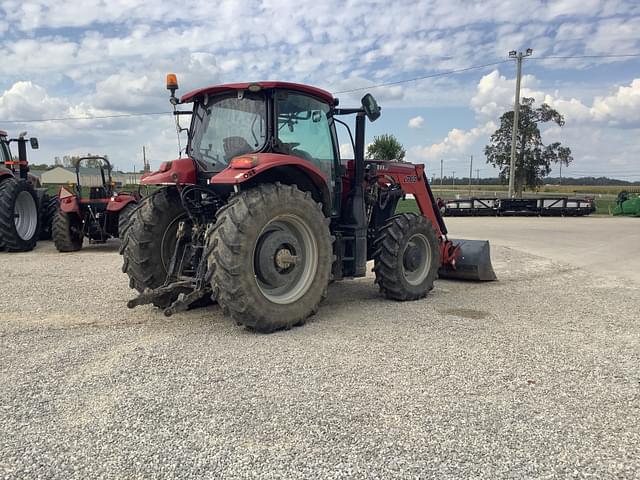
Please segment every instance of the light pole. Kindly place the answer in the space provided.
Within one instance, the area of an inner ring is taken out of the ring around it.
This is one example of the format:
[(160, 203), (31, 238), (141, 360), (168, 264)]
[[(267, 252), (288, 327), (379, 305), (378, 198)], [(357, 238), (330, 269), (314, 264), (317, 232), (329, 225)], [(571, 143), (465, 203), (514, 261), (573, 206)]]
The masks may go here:
[(522, 68), (522, 62), (523, 58), (532, 55), (533, 50), (529, 47), (524, 54), (521, 52), (517, 52), (514, 50), (509, 52), (509, 58), (512, 58), (516, 59), (517, 70), (516, 81), (513, 124), (511, 148), (511, 152), (509, 176), (509, 197), (514, 198), (515, 177), (516, 163), (516, 144), (518, 132), (520, 97), (521, 76)]

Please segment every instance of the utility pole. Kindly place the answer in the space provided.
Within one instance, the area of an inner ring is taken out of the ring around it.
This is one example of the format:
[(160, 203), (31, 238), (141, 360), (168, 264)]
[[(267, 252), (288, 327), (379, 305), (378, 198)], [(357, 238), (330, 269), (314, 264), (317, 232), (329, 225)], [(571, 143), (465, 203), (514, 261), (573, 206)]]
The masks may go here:
[(441, 188), (443, 184), (443, 159), (441, 159), (441, 166), (440, 183)]
[(473, 155), (471, 155), (470, 158), (470, 164), (469, 183), (469, 196), (471, 196), (472, 185), (473, 159)]
[(559, 183), (561, 186), (562, 182), (562, 163), (560, 163), (560, 176)]
[(477, 177), (477, 185), (479, 185), (480, 184), (479, 179), (479, 169), (476, 169)]
[(534, 52), (529, 47), (524, 54), (521, 52), (517, 52), (514, 50), (509, 52), (509, 58), (515, 58), (517, 67), (515, 96), (513, 126), (512, 135), (511, 152), (509, 176), (509, 191), (508, 193), (510, 198), (514, 197), (516, 162), (516, 145), (518, 132), (520, 97), (521, 76), (522, 70), (522, 61), (524, 57), (529, 56)]
[(454, 191), (455, 189), (455, 171), (453, 171), (452, 174), (452, 184)]

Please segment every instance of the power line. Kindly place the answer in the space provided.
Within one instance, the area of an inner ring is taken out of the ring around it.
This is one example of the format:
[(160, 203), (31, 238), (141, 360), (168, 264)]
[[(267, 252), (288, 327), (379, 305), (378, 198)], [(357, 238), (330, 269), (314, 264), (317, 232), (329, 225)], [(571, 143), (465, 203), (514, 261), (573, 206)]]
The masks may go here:
[(529, 58), (529, 60), (535, 60), (558, 59), (573, 59), (596, 58), (623, 58), (640, 57), (640, 53), (635, 53), (631, 54), (617, 54), (595, 55), (583, 55), (561, 56), (555, 56), (533, 57)]
[(14, 120), (0, 120), (0, 123), (34, 123), (38, 122), (61, 121), (88, 120), (102, 119), (119, 118), (124, 118), (145, 116), (149, 116), (171, 114), (168, 110), (164, 112), (153, 112), (133, 113), (91, 116), (73, 117), (64, 117), (40, 119)]
[(504, 60), (495, 62), (458, 69), (422, 76), (401, 80), (372, 85), (364, 87), (345, 90), (333, 92), (333, 94), (340, 94), (372, 89), (401, 84), (437, 77), (460, 73), (477, 69), (479, 69), (509, 62), (511, 60)]
[[(484, 68), (510, 62), (511, 59), (504, 60), (457, 69), (416, 77), (362, 87), (333, 92), (334, 95), (373, 89), (402, 84), (461, 73)], [(72, 121), (138, 117), (171, 114), (168, 110), (163, 112), (153, 112), (131, 113), (89, 116), (75, 117), (63, 117), (39, 119), (11, 120), (0, 120), (0, 124), (29, 123), (34, 123), (60, 121)], [(562, 56), (529, 57), (528, 60), (569, 59), (604, 58), (627, 58), (640, 57), (640, 53), (635, 53), (631, 54), (586, 55)]]

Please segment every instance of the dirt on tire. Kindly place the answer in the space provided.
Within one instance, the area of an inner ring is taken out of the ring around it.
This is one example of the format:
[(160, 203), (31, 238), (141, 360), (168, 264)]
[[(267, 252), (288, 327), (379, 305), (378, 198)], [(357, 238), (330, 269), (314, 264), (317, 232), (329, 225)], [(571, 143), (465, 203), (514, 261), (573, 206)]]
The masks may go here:
[[(218, 211), (216, 224), (208, 235), (209, 271), (213, 291), (218, 293), (217, 299), (222, 308), (238, 323), (260, 332), (267, 333), (301, 324), (311, 315), (316, 312), (321, 301), (326, 297), (333, 259), (332, 240), (328, 226), (328, 220), (323, 214), (322, 205), (314, 201), (309, 192), (304, 192), (293, 186), (276, 183), (261, 185), (232, 197), (226, 205)], [(312, 262), (300, 267), (304, 269), (314, 267), (314, 275), (309, 275), (298, 295), (287, 303), (275, 303), (259, 284), (256, 263), (260, 261), (256, 257), (257, 245), (266, 227), (279, 218), (291, 217), (304, 224), (317, 248), (303, 258)]]
[[(166, 187), (145, 198), (131, 213), (122, 226), (120, 253), (123, 257), (122, 271), (128, 275), (130, 287), (142, 293), (146, 288), (153, 289), (162, 286), (166, 279), (168, 266), (175, 246), (176, 232), (179, 221), (188, 217), (181, 203), (177, 190), (173, 187)], [(167, 297), (166, 302), (161, 302), (155, 306), (166, 307), (173, 300)]]
[(76, 213), (69, 213), (59, 210), (54, 218), (52, 228), (52, 236), (56, 249), (60, 252), (71, 252), (80, 250), (82, 247), (84, 236), (82, 232), (82, 224), (80, 219)]
[[(375, 282), (379, 285), (381, 291), (386, 298), (402, 301), (421, 299), (426, 296), (428, 292), (432, 290), (440, 264), (440, 251), (438, 238), (435, 230), (430, 221), (423, 216), (413, 213), (403, 213), (391, 217), (381, 229), (374, 243), (374, 271), (376, 278)], [(425, 239), (431, 250), (429, 257), (430, 265), (425, 265), (423, 278), (416, 278), (415, 282), (408, 281), (406, 273), (405, 255), (410, 239), (418, 235)]]

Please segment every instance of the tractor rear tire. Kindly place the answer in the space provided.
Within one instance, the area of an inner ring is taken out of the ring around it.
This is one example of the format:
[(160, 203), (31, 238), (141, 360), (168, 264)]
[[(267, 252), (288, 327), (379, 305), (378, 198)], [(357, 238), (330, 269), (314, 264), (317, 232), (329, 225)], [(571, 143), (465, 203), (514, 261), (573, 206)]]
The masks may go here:
[(424, 216), (412, 213), (403, 213), (390, 218), (380, 231), (374, 243), (374, 263), (375, 281), (386, 298), (400, 301), (415, 300), (425, 297), (433, 288), (440, 263), (440, 249), (437, 234), (431, 222)]
[(39, 235), (40, 221), (38, 213), (38, 204), (37, 195), (32, 185), (23, 180), (18, 180), (9, 176), (0, 182), (0, 243), (7, 250), (13, 252), (23, 252), (32, 250), (35, 246)]
[(69, 213), (59, 210), (53, 220), (52, 229), (52, 236), (56, 249), (60, 252), (71, 252), (81, 250), (84, 239), (82, 221), (78, 215), (74, 213)]
[(118, 236), (122, 242), (126, 232), (129, 219), (132, 214), (136, 209), (138, 207), (138, 203), (134, 202), (130, 202), (124, 207), (119, 211), (118, 218)]
[[(122, 230), (120, 252), (123, 257), (122, 271), (128, 275), (130, 287), (142, 293), (146, 288), (154, 289), (163, 285), (167, 277), (167, 272), (175, 246), (177, 226), (181, 220), (188, 218), (179, 198), (177, 190), (172, 187), (166, 187), (143, 199), (141, 203), (133, 211), (124, 224), (118, 227)], [(171, 304), (174, 299), (167, 297), (166, 301), (156, 303), (156, 306), (163, 308)]]
[(262, 184), (232, 197), (227, 205), (217, 212), (217, 222), (208, 237), (209, 265), (208, 274), (211, 278), (212, 290), (218, 293), (217, 299), (222, 308), (238, 323), (258, 332), (267, 333), (303, 324), (309, 316), (316, 312), (321, 301), (326, 297), (333, 259), (332, 240), (328, 226), (329, 220), (324, 216), (321, 204), (315, 202), (309, 192), (304, 192), (293, 186), (277, 184)]
[(46, 193), (42, 197), (40, 204), (40, 216), (41, 226), (39, 238), (41, 240), (52, 240), (52, 232), (53, 220), (56, 216), (59, 205), (59, 200), (57, 196), (51, 197)]

